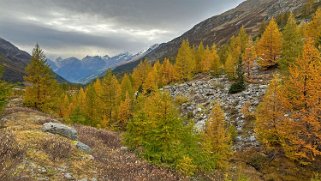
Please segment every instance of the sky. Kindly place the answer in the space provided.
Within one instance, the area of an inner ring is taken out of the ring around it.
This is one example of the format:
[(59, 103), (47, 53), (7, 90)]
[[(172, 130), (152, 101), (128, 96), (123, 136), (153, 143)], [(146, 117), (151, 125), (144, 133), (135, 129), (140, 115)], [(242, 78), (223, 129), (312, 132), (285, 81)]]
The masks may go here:
[(215, 15), (222, 13), (240, 4), (244, 0), (0, 0), (0, 37), (5, 39), (22, 49), (30, 53), (37, 42), (48, 57), (53, 59), (59, 57), (67, 58), (71, 56), (81, 58), (87, 55), (112, 56), (124, 52), (128, 52), (135, 53), (147, 49), (153, 44), (167, 42), (179, 36), (200, 22)]

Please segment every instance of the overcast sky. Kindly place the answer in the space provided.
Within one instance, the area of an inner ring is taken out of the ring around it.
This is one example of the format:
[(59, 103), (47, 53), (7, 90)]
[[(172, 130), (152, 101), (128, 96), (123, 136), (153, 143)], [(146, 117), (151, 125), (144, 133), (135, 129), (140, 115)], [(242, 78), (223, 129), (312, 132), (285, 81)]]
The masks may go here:
[(38, 42), (45, 52), (48, 57), (53, 58), (60, 56), (65, 58), (71, 56), (81, 58), (87, 55), (114, 55), (126, 51), (134, 53), (146, 49), (153, 44), (166, 42), (180, 35), (191, 28), (196, 24), (210, 17), (221, 13), (236, 6), (244, 0), (0, 0), (0, 37), (6, 39), (25, 51), (30, 52), (36, 43)]

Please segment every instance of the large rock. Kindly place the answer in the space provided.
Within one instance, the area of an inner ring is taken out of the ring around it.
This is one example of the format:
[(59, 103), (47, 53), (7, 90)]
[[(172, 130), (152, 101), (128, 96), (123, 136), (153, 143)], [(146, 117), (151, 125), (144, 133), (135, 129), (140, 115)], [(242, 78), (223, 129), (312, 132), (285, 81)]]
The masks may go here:
[(56, 123), (51, 122), (43, 124), (42, 130), (45, 132), (49, 132), (54, 134), (58, 134), (65, 137), (73, 140), (77, 140), (77, 131), (73, 128), (72, 128), (60, 123)]
[(91, 149), (89, 146), (79, 141), (78, 141), (76, 145), (76, 147), (80, 150), (84, 151), (84, 152), (89, 154), (89, 152), (90, 154), (92, 150)]

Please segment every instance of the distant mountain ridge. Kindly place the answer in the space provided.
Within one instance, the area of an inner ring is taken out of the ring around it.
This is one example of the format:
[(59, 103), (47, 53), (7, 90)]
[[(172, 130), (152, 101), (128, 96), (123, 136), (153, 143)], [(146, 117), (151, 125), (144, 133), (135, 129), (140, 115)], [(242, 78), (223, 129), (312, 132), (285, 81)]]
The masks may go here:
[[(8, 41), (1, 38), (0, 39), (0, 65), (4, 67), (4, 72), (2, 78), (3, 80), (14, 83), (19, 82), (23, 82), (23, 77), (25, 74), (25, 68), (30, 61), (31, 59), (31, 55), (26, 52), (22, 50), (21, 50), (14, 45)], [(66, 82), (63, 78), (57, 75), (56, 76), (57, 80), (61, 82)]]
[[(214, 43), (219, 45), (228, 41), (230, 37), (236, 34), (242, 25), (246, 28), (247, 32), (253, 36), (256, 36), (259, 32), (262, 22), (280, 14), (286, 12), (301, 10), (307, 0), (246, 0), (237, 7), (219, 15), (210, 18), (196, 25), (191, 29), (182, 35), (166, 43), (161, 44), (155, 49), (138, 61), (117, 67), (114, 71), (116, 73), (122, 73), (131, 71), (135, 67), (144, 59), (146, 59), (152, 62), (156, 60), (163, 60), (165, 57), (173, 59), (176, 55), (181, 43), (184, 39), (188, 39), (192, 46), (198, 46), (200, 42), (210, 46)], [(319, 0), (315, 2), (321, 1)]]
[(107, 55), (103, 56), (87, 56), (81, 59), (75, 58), (76, 57), (71, 57), (64, 59), (60, 58), (60, 57), (54, 60), (47, 60), (48, 63), (52, 70), (70, 82), (75, 83), (85, 84), (98, 77), (100, 77), (109, 69), (113, 69), (117, 67), (122, 65), (127, 64), (133, 61), (136, 61), (144, 56), (151, 51), (158, 47), (156, 43), (146, 51), (142, 51), (136, 54), (132, 54), (128, 52), (122, 53), (115, 56), (111, 57)]

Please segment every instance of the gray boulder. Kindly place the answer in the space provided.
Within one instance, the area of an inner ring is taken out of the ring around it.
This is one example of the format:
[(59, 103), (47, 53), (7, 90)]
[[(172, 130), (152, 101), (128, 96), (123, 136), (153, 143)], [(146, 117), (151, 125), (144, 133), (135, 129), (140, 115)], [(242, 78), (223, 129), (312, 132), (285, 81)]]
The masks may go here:
[(72, 128), (60, 123), (56, 123), (51, 122), (43, 124), (42, 130), (45, 132), (49, 132), (54, 134), (58, 134), (62, 136), (73, 140), (77, 140), (77, 131), (73, 128)]
[(91, 153), (92, 150), (91, 149), (89, 146), (79, 141), (78, 141), (76, 145), (76, 147), (80, 150), (84, 151), (86, 153)]

